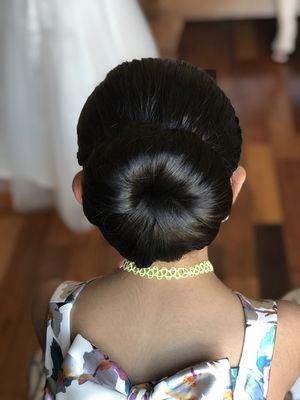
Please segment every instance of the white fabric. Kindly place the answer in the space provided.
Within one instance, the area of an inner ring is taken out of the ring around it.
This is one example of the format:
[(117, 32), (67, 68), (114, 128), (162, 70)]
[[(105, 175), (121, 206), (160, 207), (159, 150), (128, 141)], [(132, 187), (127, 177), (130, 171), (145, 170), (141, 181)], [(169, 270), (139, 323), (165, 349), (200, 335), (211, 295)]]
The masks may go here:
[(24, 211), (55, 204), (64, 222), (75, 231), (89, 229), (90, 225), (84, 216), (81, 206), (75, 201), (71, 188), (73, 176), (79, 169), (76, 158), (77, 145), (76, 128), (79, 113), (87, 97), (96, 85), (105, 78), (107, 72), (122, 61), (145, 57), (157, 57), (157, 50), (144, 17), (136, 0), (1, 0), (0, 5), (0, 139), (0, 178), (10, 179), (12, 196), (15, 208), (20, 211)]
[(298, 22), (297, 18), (298, 4), (298, 0), (276, 0), (277, 25), (278, 25), (276, 36), (272, 44), (273, 55), (272, 56), (274, 61), (280, 62), (284, 62), (288, 61), (290, 54), (294, 52), (296, 45)]

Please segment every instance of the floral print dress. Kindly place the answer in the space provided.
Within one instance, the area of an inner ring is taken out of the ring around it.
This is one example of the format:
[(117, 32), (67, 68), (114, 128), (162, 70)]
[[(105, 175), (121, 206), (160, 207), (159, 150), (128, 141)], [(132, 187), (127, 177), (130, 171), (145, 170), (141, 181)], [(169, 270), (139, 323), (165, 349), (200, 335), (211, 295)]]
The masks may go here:
[(66, 281), (59, 285), (53, 294), (49, 304), (45, 353), (45, 370), (47, 379), (44, 390), (43, 400), (92, 400), (96, 399), (161, 400), (173, 399), (190, 400), (261, 400), (266, 399), (276, 334), (277, 322), (277, 303), (273, 300), (251, 300), (238, 292), (234, 292), (239, 298), (244, 311), (245, 323), (245, 332), (243, 348), (239, 366), (235, 368), (230, 367), (228, 358), (201, 362), (179, 371), (173, 375), (165, 377), (159, 380), (135, 385), (131, 383), (125, 371), (102, 350), (95, 346), (78, 333), (72, 342), (70, 342), (70, 313), (76, 299), (82, 289), (94, 279), (82, 282)]

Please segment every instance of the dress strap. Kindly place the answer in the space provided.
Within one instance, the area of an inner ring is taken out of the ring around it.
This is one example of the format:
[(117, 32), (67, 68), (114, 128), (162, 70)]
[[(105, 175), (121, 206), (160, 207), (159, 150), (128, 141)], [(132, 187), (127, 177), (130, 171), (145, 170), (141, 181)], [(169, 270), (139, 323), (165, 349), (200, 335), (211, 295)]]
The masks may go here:
[(54, 380), (58, 372), (56, 370), (63, 360), (70, 346), (70, 336), (71, 332), (70, 319), (71, 310), (78, 296), (84, 287), (90, 282), (97, 278), (93, 278), (84, 282), (72, 281), (64, 281), (55, 290), (49, 302), (46, 332), (45, 357), (45, 365), (47, 377), (52, 376)]
[(262, 400), (266, 399), (268, 388), (276, 334), (277, 326), (277, 302), (271, 299), (253, 300), (246, 297), (240, 293), (236, 292), (243, 306), (245, 319), (245, 332), (243, 349), (240, 361), (239, 368), (234, 394), (234, 398), (240, 400), (250, 400), (248, 399)]

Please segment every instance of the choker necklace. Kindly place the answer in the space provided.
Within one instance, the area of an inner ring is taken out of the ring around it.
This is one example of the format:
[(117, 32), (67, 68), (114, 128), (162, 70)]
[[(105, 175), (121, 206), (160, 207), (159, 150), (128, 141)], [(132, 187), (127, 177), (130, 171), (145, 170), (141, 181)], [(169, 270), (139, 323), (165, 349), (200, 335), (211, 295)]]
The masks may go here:
[(209, 260), (203, 261), (199, 263), (189, 267), (173, 267), (169, 268), (163, 267), (153, 266), (145, 268), (140, 268), (132, 261), (124, 259), (122, 263), (119, 268), (121, 268), (136, 275), (143, 276), (150, 279), (156, 278), (160, 280), (165, 279), (169, 280), (172, 278), (179, 279), (181, 278), (194, 277), (198, 275), (214, 271), (213, 266)]

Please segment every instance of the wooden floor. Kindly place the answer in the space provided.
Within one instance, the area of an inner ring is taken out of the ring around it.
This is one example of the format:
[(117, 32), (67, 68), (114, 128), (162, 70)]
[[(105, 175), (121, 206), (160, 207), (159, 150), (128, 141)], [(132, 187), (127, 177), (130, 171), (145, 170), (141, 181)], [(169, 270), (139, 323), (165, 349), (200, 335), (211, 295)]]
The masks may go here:
[[(220, 85), (231, 99), (240, 118), (244, 136), (244, 149), (241, 163), (247, 170), (247, 181), (228, 222), (223, 224), (222, 229), (210, 253), (218, 274), (232, 289), (238, 290), (251, 297), (278, 297), (291, 288), (300, 286), (300, 77), (300, 46), (288, 65), (276, 65), (270, 60), (269, 47), (275, 31), (275, 21), (258, 21), (193, 23), (186, 26), (180, 46), (180, 57), (208, 69), (216, 69)], [(3, 195), (0, 213), (0, 298), (1, 316), (0, 367), (1, 375), (0, 400), (22, 400), (27, 398), (27, 373), (29, 360), (37, 346), (30, 320), (30, 305), (34, 288), (43, 280), (55, 276), (67, 279), (81, 280), (109, 272), (119, 259), (118, 253), (104, 243), (98, 231), (94, 230), (86, 234), (75, 235), (65, 227), (53, 210), (22, 215), (11, 211)]]

